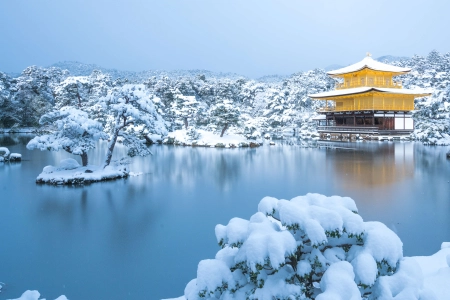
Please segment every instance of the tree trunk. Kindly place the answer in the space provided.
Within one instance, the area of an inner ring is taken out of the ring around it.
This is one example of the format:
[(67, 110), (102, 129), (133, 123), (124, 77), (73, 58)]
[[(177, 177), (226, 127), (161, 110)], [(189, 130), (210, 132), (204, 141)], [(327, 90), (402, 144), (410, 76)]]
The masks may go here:
[(77, 92), (78, 104), (78, 108), (81, 109), (81, 97), (78, 91)]
[(220, 137), (224, 137), (223, 136), (228, 127), (228, 123), (227, 122), (222, 130)]
[(110, 142), (109, 141), (108, 148), (106, 157), (103, 167), (104, 168), (110, 164), (113, 152), (119, 133), (120, 129), (118, 128), (117, 127), (114, 131), (113, 135)]
[(188, 127), (188, 121), (187, 117), (184, 117), (183, 119), (185, 127), (186, 131)]
[(87, 166), (88, 162), (88, 156), (86, 152), (84, 152), (79, 156), (81, 156), (82, 162), (82, 166)]

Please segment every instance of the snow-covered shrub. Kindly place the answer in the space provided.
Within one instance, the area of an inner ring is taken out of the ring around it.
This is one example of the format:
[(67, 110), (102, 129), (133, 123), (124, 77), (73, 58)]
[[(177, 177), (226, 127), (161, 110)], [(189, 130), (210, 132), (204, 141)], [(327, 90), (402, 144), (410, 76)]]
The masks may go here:
[(415, 261), (403, 259), (402, 243), (397, 235), (380, 222), (365, 222), (357, 212), (357, 208), (352, 198), (335, 196), (329, 197), (317, 194), (309, 194), (289, 200), (280, 200), (270, 197), (263, 198), (258, 205), (258, 212), (248, 220), (232, 218), (227, 225), (217, 225), (215, 231), (218, 242), (222, 249), (218, 251), (215, 258), (201, 261), (198, 266), (197, 278), (190, 281), (186, 287), (184, 297), (189, 300), (202, 299), (343, 299), (392, 299), (397, 295), (402, 295), (408, 299), (432, 299), (429, 292), (422, 288), (422, 277)]
[(199, 139), (201, 135), (194, 127), (190, 127), (190, 128), (186, 130), (186, 135), (190, 141), (193, 141)]

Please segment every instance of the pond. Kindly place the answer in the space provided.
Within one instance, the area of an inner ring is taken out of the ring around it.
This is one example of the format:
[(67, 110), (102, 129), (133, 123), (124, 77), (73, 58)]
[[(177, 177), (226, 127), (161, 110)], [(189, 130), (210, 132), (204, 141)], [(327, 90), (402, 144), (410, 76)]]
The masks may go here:
[[(2, 135), (0, 145), (23, 155), (22, 163), (0, 164), (0, 230), (2, 241), (0, 248), (0, 280), (7, 284), (0, 295), (0, 299), (15, 298), (28, 289), (38, 289), (46, 299), (53, 299), (63, 293), (70, 299), (157, 299), (174, 297), (182, 295), (186, 284), (195, 277), (198, 262), (202, 259), (212, 258), (219, 249), (214, 233), (215, 224), (227, 224), (232, 217), (248, 218), (256, 212), (259, 201), (265, 196), (287, 199), (310, 192), (331, 195), (349, 196), (354, 199), (364, 220), (375, 220), (383, 222), (400, 236), (404, 244), (404, 255), (429, 255), (436, 252), (443, 241), (450, 241), (450, 161), (445, 158), (447, 147), (427, 147), (418, 143), (386, 142), (333, 143), (331, 148), (305, 148), (295, 145), (265, 145), (259, 148), (223, 149), (152, 146), (153, 156), (131, 159), (131, 170), (143, 174), (125, 179), (76, 187), (58, 187), (35, 184), (35, 179), (45, 165), (56, 165), (61, 159), (73, 156), (64, 152), (28, 151), (25, 146), (30, 136)], [(90, 153), (90, 163), (100, 164), (105, 152), (103, 144)], [(126, 151), (119, 145), (115, 154), (116, 158), (124, 156)]]

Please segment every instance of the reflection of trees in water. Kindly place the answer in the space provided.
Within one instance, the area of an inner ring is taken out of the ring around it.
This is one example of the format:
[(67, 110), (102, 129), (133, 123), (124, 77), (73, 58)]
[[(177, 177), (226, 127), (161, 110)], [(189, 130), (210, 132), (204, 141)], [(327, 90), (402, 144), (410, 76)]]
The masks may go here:
[(450, 160), (447, 160), (446, 156), (446, 152), (450, 150), (449, 147), (441, 146), (426, 146), (419, 144), (415, 144), (414, 151), (416, 159), (416, 165), (422, 169), (426, 170), (429, 172), (434, 170), (443, 168), (445, 169), (450, 167)]
[(28, 134), (0, 134), (0, 146), (4, 146), (5, 147), (17, 145), (21, 144), (22, 145), (26, 145), (31, 139), (34, 135)]
[(435, 201), (442, 198), (442, 195), (450, 195), (450, 160), (446, 158), (446, 153), (449, 148), (441, 146), (425, 146), (417, 143), (414, 148), (416, 174), (421, 177), (421, 181), (422, 189), (426, 189), (428, 194), (430, 195), (428, 201)]
[[(154, 183), (163, 182), (170, 182), (185, 187), (196, 188), (200, 188), (212, 181), (212, 183), (225, 188), (230, 186), (234, 181), (238, 180), (241, 168), (240, 163), (244, 155), (246, 160), (252, 158), (246, 154), (252, 149), (216, 149), (188, 147), (166, 146), (155, 146), (151, 148), (154, 153), (152, 157), (137, 160), (138, 165), (144, 165), (141, 169), (145, 173), (152, 173), (151, 177)], [(135, 161), (132, 168), (137, 167)]]
[[(237, 154), (239, 150), (234, 153), (230, 152), (229, 150), (225, 149), (224, 151), (220, 151), (215, 159), (216, 163), (214, 164), (216, 165), (214, 169), (209, 171), (210, 173), (214, 175), (216, 184), (220, 186), (221, 190), (229, 190), (234, 182), (236, 182), (239, 178), (241, 167), (240, 161), (241, 159)], [(229, 149), (232, 151), (237, 149)]]
[(18, 144), (18, 140), (15, 140), (12, 136), (8, 135), (4, 136), (3, 134), (1, 137), (0, 135), (0, 146), (1, 146), (5, 147), (14, 145)]
[(147, 231), (153, 229), (158, 217), (151, 205), (151, 201), (144, 191), (136, 191), (135, 186), (115, 181), (117, 182), (98, 183), (94, 186), (66, 186), (62, 187), (42, 186), (40, 196), (36, 201), (37, 205), (37, 218), (56, 219), (59, 227), (68, 235), (79, 230), (73, 227), (80, 227), (82, 232), (90, 236), (92, 231), (102, 235), (103, 231), (111, 237), (116, 249), (125, 249), (133, 247), (132, 243), (138, 243), (140, 237), (146, 236)]
[[(413, 145), (409, 143), (391, 143), (381, 144), (369, 143), (365, 144), (359, 143), (347, 143), (344, 147), (353, 149), (341, 149), (339, 148), (327, 151), (327, 163), (335, 173), (330, 176), (335, 176), (344, 188), (353, 189), (364, 189), (368, 187), (376, 187), (389, 186), (395, 183), (414, 176), (414, 156), (412, 150)], [(343, 146), (339, 144), (337, 147)]]

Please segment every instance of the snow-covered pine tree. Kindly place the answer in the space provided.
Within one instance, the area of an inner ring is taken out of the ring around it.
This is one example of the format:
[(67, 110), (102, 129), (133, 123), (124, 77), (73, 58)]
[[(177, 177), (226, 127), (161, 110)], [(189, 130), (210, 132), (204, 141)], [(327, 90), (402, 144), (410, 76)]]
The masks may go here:
[(230, 126), (237, 125), (240, 119), (240, 111), (238, 107), (234, 106), (232, 102), (228, 100), (224, 100), (224, 101), (213, 106), (210, 110), (210, 122), (218, 126), (222, 126), (220, 137), (223, 137), (224, 133)]
[(174, 100), (171, 104), (170, 113), (173, 117), (182, 121), (185, 128), (187, 131), (189, 124), (189, 120), (194, 118), (198, 111), (198, 106), (199, 104), (194, 96), (184, 96), (180, 92), (174, 95)]
[(121, 87), (116, 87), (106, 96), (101, 99), (109, 114), (106, 130), (109, 134), (109, 142), (105, 161), (103, 166), (105, 167), (109, 165), (111, 161), (114, 148), (119, 136), (123, 137), (123, 144), (128, 147), (128, 155), (133, 156), (139, 155), (144, 156), (152, 153), (145, 144), (145, 137), (149, 134), (159, 134), (163, 135), (167, 134), (165, 123), (160, 114), (156, 111), (155, 106), (152, 100), (153, 95), (148, 92), (143, 84), (126, 84)]
[(106, 113), (103, 106), (99, 104), (99, 99), (107, 95), (109, 90), (111, 90), (114, 85), (110, 76), (99, 71), (95, 70), (88, 76), (72, 76), (68, 77), (56, 86), (54, 93), (55, 97), (55, 108), (58, 109), (65, 106), (72, 106), (88, 113), (89, 117), (102, 123), (105, 124), (106, 120)]
[(50, 68), (46, 69), (32, 66), (25, 69), (20, 76), (12, 80), (13, 85), (11, 88), (14, 92), (11, 101), (16, 110), (15, 115), (20, 121), (20, 125), (25, 126), (37, 126), (42, 115), (52, 110), (54, 103), (54, 88), (60, 81), (68, 75), (67, 72), (63, 71), (58, 68)]
[(35, 149), (57, 151), (62, 149), (74, 155), (80, 155), (83, 167), (88, 164), (88, 156), (87, 152), (91, 149), (95, 148), (96, 144), (99, 139), (106, 139), (109, 137), (103, 131), (103, 127), (100, 123), (89, 118), (87, 113), (72, 107), (64, 107), (59, 110), (53, 111), (42, 116), (39, 121), (41, 126), (49, 125), (48, 129), (54, 133), (40, 135), (36, 136), (27, 144), (27, 148), (31, 150)]
[(0, 126), (5, 127), (10, 127), (15, 124), (20, 122), (19, 116), (15, 113), (16, 109), (12, 103), (11, 94), (11, 87), (12, 83), (10, 77), (4, 73), (0, 72)]
[(403, 258), (402, 243), (397, 235), (383, 224), (378, 222), (363, 222), (353, 199), (336, 196), (328, 197), (318, 194), (309, 194), (289, 200), (280, 200), (270, 197), (263, 198), (258, 205), (258, 212), (249, 219), (232, 218), (227, 225), (217, 225), (215, 229), (217, 240), (222, 249), (218, 251), (214, 259), (202, 260), (198, 265), (197, 278), (189, 282), (185, 289), (184, 298), (188, 300), (213, 299), (276, 299), (280, 300), (309, 299), (323, 300), (332, 299), (358, 300), (363, 299), (393, 299), (393, 296), (400, 299), (428, 299), (429, 291), (422, 288), (422, 276), (420, 268), (414, 259)]

